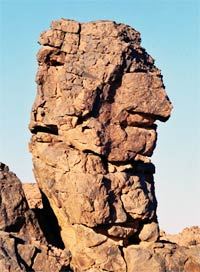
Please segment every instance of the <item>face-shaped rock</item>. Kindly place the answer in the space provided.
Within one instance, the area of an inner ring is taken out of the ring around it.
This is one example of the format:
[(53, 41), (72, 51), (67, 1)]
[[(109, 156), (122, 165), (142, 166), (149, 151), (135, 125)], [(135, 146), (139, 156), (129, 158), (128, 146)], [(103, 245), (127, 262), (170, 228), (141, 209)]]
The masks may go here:
[[(77, 229), (79, 225), (92, 228), (95, 232), (124, 241), (140, 232), (143, 225), (149, 222), (156, 222), (156, 203), (153, 178), (154, 168), (147, 157), (151, 156), (156, 143), (156, 120), (165, 121), (169, 118), (172, 106), (165, 92), (160, 72), (154, 65), (154, 61), (140, 45), (140, 34), (129, 26), (108, 21), (102, 21), (83, 24), (73, 21), (62, 19), (52, 23), (51, 30), (41, 33), (40, 44), (44, 45), (40, 50), (37, 56), (39, 66), (36, 81), (38, 85), (38, 93), (32, 111), (30, 129), (33, 134), (30, 146), (33, 157), (35, 175), (40, 188), (47, 196), (57, 217), (62, 230), (61, 234), (66, 245), (70, 247), (73, 235), (77, 235)], [(73, 230), (75, 234), (68, 234), (75, 225)]]

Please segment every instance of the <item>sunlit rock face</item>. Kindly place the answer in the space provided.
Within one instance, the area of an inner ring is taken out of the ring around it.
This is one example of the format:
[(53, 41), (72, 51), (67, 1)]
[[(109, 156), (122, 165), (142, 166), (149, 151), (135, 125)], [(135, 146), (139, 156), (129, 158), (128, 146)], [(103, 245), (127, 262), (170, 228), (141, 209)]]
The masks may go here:
[(51, 29), (42, 33), (39, 42), (42, 46), (38, 53), (37, 58), (39, 66), (36, 78), (38, 90), (35, 102), (32, 109), (30, 128), (32, 135), (30, 147), (33, 157), (35, 177), (42, 193), (47, 197), (56, 216), (61, 230), (61, 236), (65, 245), (72, 252), (72, 267), (78, 271), (89, 271), (89, 269), (100, 269), (90, 271), (126, 271), (127, 265), (122, 252), (124, 247), (144, 241), (156, 241), (159, 235), (159, 231), (156, 214), (156, 202), (153, 177), (154, 167), (149, 158), (152, 154), (156, 144), (156, 120), (165, 121), (169, 118), (172, 106), (166, 94), (160, 70), (154, 65), (154, 61), (140, 45), (140, 34), (129, 26), (109, 21), (100, 21), (80, 24), (76, 21), (61, 19), (51, 23)]

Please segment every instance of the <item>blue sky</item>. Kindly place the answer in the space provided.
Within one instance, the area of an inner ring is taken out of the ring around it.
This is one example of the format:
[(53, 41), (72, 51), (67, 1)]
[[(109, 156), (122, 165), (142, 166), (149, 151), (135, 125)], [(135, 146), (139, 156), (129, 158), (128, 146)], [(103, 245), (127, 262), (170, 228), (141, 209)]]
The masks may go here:
[(200, 99), (199, 95), (200, 85), (200, 0), (129, 0), (105, 0), (53, 0), (0, 0), (0, 112), (0, 160), (9, 165), (10, 169), (15, 172), (22, 181), (33, 181), (31, 156), (28, 151), (28, 144), (30, 137), (28, 126), (31, 108), (36, 94), (36, 85), (34, 81), (37, 68), (35, 57), (40, 47), (37, 43), (41, 31), (48, 29), (51, 21), (63, 17), (85, 22), (103, 19), (112, 20), (130, 25), (139, 31), (142, 37), (142, 45), (152, 56), (156, 60), (156, 64), (162, 71), (167, 92), (174, 106), (171, 118), (166, 124), (158, 123), (158, 143), (152, 159), (156, 166), (155, 184), (158, 203), (158, 218), (162, 229), (172, 233), (180, 231), (184, 227), (192, 225), (200, 225), (200, 215), (199, 211), (200, 203), (200, 180), (198, 171), (200, 167), (200, 146), (199, 142), (200, 136)]

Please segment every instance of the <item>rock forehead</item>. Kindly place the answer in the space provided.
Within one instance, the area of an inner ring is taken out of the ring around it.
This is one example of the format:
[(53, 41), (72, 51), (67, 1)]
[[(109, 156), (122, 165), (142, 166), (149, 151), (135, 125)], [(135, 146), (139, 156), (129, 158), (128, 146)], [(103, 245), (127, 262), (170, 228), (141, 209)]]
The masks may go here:
[(156, 213), (157, 202), (155, 197), (153, 176), (154, 168), (149, 159), (155, 147), (157, 138), (155, 120), (165, 121), (169, 118), (172, 106), (166, 94), (160, 70), (154, 65), (154, 61), (140, 44), (140, 34), (134, 29), (129, 26), (109, 21), (100, 21), (81, 24), (70, 20), (61, 19), (51, 23), (51, 29), (42, 33), (40, 39), (41, 48), (38, 53), (37, 58), (39, 66), (36, 78), (38, 90), (35, 102), (32, 109), (30, 128), (32, 135), (30, 147), (33, 157), (35, 176), (41, 191), (48, 199), (57, 217), (61, 230), (61, 235), (65, 244), (72, 252), (72, 267), (86, 271), (91, 268), (112, 271), (121, 271), (126, 266), (119, 247), (141, 241), (155, 241), (159, 235)]

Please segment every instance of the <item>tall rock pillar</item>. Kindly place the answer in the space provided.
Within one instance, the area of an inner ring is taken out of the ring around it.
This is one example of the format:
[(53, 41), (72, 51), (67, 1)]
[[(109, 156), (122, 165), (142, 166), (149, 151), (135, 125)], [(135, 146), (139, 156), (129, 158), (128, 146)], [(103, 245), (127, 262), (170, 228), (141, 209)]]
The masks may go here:
[(42, 33), (39, 41), (42, 46), (38, 53), (37, 58), (39, 65), (36, 80), (38, 89), (36, 99), (32, 109), (30, 128), (32, 135), (30, 146), (33, 158), (35, 176), (40, 189), (47, 198), (58, 220), (63, 241), (65, 245), (72, 253), (72, 265), (75, 271), (126, 271), (126, 262), (124, 258), (123, 248), (141, 241), (156, 241), (159, 236), (159, 231), (156, 213), (157, 205), (154, 188), (154, 167), (149, 158), (152, 154), (156, 144), (156, 120), (165, 121), (169, 118), (172, 106), (166, 94), (160, 71), (154, 64), (154, 60), (141, 46), (140, 34), (134, 29), (129, 26), (109, 21), (100, 21), (81, 24), (71, 20), (60, 19), (51, 23), (51, 29)]

